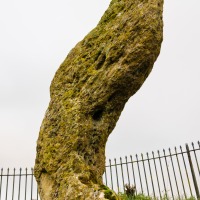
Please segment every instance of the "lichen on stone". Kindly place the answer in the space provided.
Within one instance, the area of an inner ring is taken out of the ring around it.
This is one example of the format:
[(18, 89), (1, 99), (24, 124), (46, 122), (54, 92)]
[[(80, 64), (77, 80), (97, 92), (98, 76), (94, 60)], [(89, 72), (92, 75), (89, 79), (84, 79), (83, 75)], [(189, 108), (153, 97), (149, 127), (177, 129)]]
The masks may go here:
[(96, 27), (81, 41), (72, 49), (57, 71), (52, 81), (50, 89), (51, 100), (40, 129), (39, 137), (37, 143), (37, 153), (34, 171), (39, 188), (40, 196), (42, 200), (108, 199), (115, 199), (114, 193), (109, 189), (100, 187), (103, 185), (102, 178), (105, 167), (105, 146), (109, 135), (113, 130), (126, 103), (131, 96), (135, 94), (145, 81), (152, 69), (153, 65), (159, 54), (162, 41), (163, 23), (162, 18), (163, 0), (112, 0), (109, 7)]

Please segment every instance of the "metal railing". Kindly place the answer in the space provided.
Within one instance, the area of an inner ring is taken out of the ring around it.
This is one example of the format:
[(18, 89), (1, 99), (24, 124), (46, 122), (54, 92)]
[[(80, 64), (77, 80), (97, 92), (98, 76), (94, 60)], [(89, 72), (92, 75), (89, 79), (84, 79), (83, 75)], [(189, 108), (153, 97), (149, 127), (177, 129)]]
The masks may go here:
[(125, 184), (132, 185), (136, 187), (136, 194), (141, 193), (150, 196), (155, 199), (185, 199), (192, 197), (200, 199), (200, 195), (199, 191), (200, 187), (200, 172), (199, 163), (198, 159), (200, 159), (200, 142), (197, 142), (196, 147), (193, 142), (190, 147), (187, 143), (184, 148), (181, 146), (178, 148), (171, 149), (160, 151), (143, 154), (140, 155), (136, 154), (133, 160), (133, 156), (127, 157), (123, 160), (124, 159), (120, 158), (118, 163), (116, 159), (112, 160), (114, 161), (109, 160), (109, 163), (106, 167), (105, 173), (103, 179), (106, 185), (118, 193), (120, 192), (124, 193)]
[[(160, 151), (143, 154), (140, 155), (136, 154), (134, 158), (131, 156), (124, 159), (120, 158), (118, 163), (115, 158), (112, 162), (110, 159), (108, 164), (105, 168), (105, 172), (103, 176), (103, 183), (118, 193), (120, 192), (124, 193), (124, 188), (126, 184), (136, 186), (136, 194), (142, 193), (156, 199), (174, 199), (172, 200), (181, 199), (185, 199), (192, 197), (200, 200), (200, 169), (199, 165), (200, 153), (200, 142), (198, 141), (196, 145), (193, 142), (190, 147), (187, 143), (184, 148), (181, 146), (177, 148)], [(24, 200), (28, 199), (33, 200), (40, 200), (38, 193), (37, 186), (33, 173), (33, 169), (29, 170), (28, 169), (22, 170), (20, 167), (19, 171), (15, 169), (11, 170), (9, 169), (5, 170), (1, 169), (0, 176), (0, 200)]]
[(27, 168), (24, 170), (23, 171), (21, 167), (19, 170), (16, 170), (15, 168), (12, 170), (8, 169), (4, 171), (5, 170), (1, 169), (0, 180), (0, 200), (19, 200), (23, 199), (24, 200), (28, 199), (33, 200), (39, 200), (38, 190), (37, 189), (37, 184), (34, 177), (33, 169), (29, 170)]

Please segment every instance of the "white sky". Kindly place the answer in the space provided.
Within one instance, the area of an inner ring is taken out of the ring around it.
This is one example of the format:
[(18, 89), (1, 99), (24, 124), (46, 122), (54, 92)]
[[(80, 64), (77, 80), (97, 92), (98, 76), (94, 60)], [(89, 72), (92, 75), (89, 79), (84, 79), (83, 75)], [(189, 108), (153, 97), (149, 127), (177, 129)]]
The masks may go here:
[[(97, 23), (109, 4), (111, 0), (33, 0), (0, 0), (0, 167), (30, 167), (34, 165), (36, 142), (43, 117), (49, 101), (49, 86), (56, 71), (72, 47), (86, 35)], [(114, 131), (108, 140), (106, 152), (107, 158), (111, 158), (160, 149), (177, 146), (185, 143), (199, 140), (200, 126), (200, 49), (200, 0), (165, 0), (164, 13), (164, 39), (161, 52), (152, 72), (143, 86), (136, 95), (129, 100)]]

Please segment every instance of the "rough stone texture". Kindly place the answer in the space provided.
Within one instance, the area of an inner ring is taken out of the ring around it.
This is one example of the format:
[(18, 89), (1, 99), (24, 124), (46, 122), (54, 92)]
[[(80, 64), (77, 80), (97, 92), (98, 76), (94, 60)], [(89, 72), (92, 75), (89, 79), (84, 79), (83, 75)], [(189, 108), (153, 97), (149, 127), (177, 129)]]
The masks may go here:
[(62, 200), (116, 199), (114, 193), (103, 185), (102, 180), (102, 174), (104, 173), (105, 159), (105, 145), (108, 137), (115, 126), (127, 100), (139, 89), (151, 71), (154, 63), (159, 53), (162, 40), (163, 23), (162, 18), (163, 0), (112, 0), (108, 9), (103, 16), (96, 28), (91, 31), (86, 37), (73, 48), (59, 68), (55, 75), (50, 88), (51, 100), (42, 123), (37, 146), (37, 154), (35, 166), (35, 174), (39, 187), (40, 195), (42, 200)]

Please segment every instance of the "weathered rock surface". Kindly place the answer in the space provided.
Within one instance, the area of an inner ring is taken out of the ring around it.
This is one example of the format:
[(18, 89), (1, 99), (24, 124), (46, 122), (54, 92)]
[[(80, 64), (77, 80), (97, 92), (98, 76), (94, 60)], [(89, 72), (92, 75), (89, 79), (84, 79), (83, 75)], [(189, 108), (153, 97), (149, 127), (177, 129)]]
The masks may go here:
[(39, 187), (40, 195), (42, 200), (64, 200), (116, 199), (111, 191), (103, 186), (102, 179), (105, 163), (105, 147), (108, 136), (112, 131), (127, 101), (141, 86), (151, 71), (154, 63), (159, 55), (162, 39), (163, 25), (162, 18), (163, 0), (112, 0), (108, 9), (103, 16), (96, 28), (91, 31), (86, 37), (73, 48), (59, 68), (55, 75), (50, 88), (51, 100), (42, 123), (37, 144), (37, 154), (35, 166), (35, 174)]

